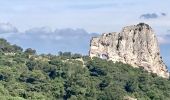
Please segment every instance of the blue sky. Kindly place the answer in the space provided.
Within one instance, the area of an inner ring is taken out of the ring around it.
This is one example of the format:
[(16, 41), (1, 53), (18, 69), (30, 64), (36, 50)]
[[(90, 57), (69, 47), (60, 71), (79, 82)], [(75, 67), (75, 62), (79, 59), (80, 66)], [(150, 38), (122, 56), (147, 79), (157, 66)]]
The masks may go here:
[(140, 22), (144, 22), (152, 26), (156, 33), (158, 37), (163, 57), (167, 65), (170, 66), (170, 30), (170, 12), (170, 0), (116, 0), (0, 0), (0, 37), (3, 37), (14, 43), (21, 45), (25, 48), (30, 47), (37, 49), (40, 53), (47, 53), (49, 52), (56, 53), (61, 50), (76, 52), (87, 54), (89, 45), (89, 41), (92, 36), (96, 36), (95, 33), (112, 32), (116, 31), (117, 32), (121, 31), (121, 28), (128, 25), (136, 24)]
[[(17, 0), (13, 1), (9, 0), (0, 0), (0, 13), (1, 17), (0, 18), (0, 22), (9, 22), (16, 26), (17, 27), (22, 31), (34, 27), (48, 26), (52, 28), (52, 29), (59, 28), (83, 28), (90, 32), (99, 32), (114, 31), (118, 31), (121, 29), (120, 27), (131, 24), (135, 24), (141, 20), (138, 19), (140, 15), (147, 13), (159, 13), (163, 12), (168, 13), (169, 11), (170, 0), (164, 0), (164, 3), (160, 0), (105, 0), (49, 0)], [(146, 22), (153, 24), (158, 23), (159, 21), (159, 25), (154, 25), (158, 27), (163, 26), (167, 27), (170, 25), (168, 24), (166, 19), (169, 17), (165, 17), (160, 23), (160, 20), (148, 21)]]

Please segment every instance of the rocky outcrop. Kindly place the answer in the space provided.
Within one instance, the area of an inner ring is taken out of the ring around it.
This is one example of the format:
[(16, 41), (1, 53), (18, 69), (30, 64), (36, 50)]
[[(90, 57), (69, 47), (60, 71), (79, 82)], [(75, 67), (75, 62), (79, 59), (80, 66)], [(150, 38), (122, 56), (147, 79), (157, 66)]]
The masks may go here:
[(125, 96), (123, 100), (138, 100), (135, 98), (133, 98), (129, 96)]
[(129, 64), (135, 67), (141, 67), (149, 72), (154, 73), (155, 73), (159, 76), (166, 78), (169, 78), (169, 74), (167, 68), (162, 59), (160, 54), (160, 50), (158, 44), (158, 42), (156, 36), (154, 32), (150, 26), (144, 23), (139, 23), (141, 24), (124, 27), (120, 33), (112, 32), (114, 33), (105, 33), (98, 37), (96, 37), (92, 38), (90, 45), (90, 53), (89, 51), (90, 57), (99, 57), (103, 59), (106, 59), (114, 61), (118, 61)]

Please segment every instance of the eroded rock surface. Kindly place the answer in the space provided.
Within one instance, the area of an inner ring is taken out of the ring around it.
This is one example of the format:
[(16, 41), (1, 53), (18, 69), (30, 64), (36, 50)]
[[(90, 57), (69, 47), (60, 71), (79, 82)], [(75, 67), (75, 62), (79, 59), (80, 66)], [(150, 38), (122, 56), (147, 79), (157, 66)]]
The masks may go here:
[(150, 26), (144, 23), (139, 23), (141, 24), (124, 27), (120, 33), (115, 32), (111, 33), (105, 33), (98, 37), (96, 37), (92, 38), (90, 45), (90, 53), (89, 51), (90, 57), (99, 57), (103, 59), (106, 59), (114, 61), (120, 61), (124, 63), (130, 64), (135, 67), (141, 67), (148, 71), (148, 72), (155, 73), (159, 76), (166, 78), (169, 78), (169, 73), (166, 66), (163, 61), (160, 54), (160, 51), (158, 43), (156, 36), (154, 32)]

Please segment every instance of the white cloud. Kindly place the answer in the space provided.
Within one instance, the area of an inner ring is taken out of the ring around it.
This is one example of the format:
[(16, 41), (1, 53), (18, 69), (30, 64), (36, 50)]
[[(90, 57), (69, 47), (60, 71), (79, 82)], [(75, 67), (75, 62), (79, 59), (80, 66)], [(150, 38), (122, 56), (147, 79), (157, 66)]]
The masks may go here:
[(164, 36), (158, 36), (158, 40), (160, 44), (170, 44), (170, 36), (169, 38)]
[(20, 32), (12, 33), (0, 34), (0, 37), (4, 38), (11, 42), (21, 46), (24, 48), (28, 48), (30, 47), (35, 49), (40, 53), (56, 53), (59, 51), (68, 51), (80, 53), (85, 54), (89, 53), (88, 52), (89, 45), (90, 39), (98, 34), (92, 33), (91, 34), (82, 29), (73, 29), (69, 28), (65, 29), (57, 29), (54, 31), (47, 27), (41, 27), (37, 28), (34, 28), (27, 30), (26, 31), (22, 33)]
[(41, 34), (45, 34), (52, 33), (52, 32), (51, 28), (47, 27), (40, 27), (36, 28), (33, 28), (26, 31), (24, 32), (30, 34), (36, 34), (34, 33), (38, 34), (37, 33)]
[(5, 33), (14, 33), (18, 32), (17, 28), (12, 25), (9, 23), (0, 23), (0, 34)]

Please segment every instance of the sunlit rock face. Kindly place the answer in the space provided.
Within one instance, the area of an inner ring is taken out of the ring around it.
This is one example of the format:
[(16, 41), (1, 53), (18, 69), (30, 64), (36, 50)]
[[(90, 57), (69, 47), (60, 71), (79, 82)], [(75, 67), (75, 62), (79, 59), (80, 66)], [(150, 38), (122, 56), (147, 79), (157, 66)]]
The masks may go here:
[(99, 57), (103, 59), (106, 59), (114, 61), (118, 61), (129, 64), (135, 67), (141, 67), (149, 72), (154, 73), (155, 73), (159, 76), (166, 78), (169, 78), (169, 74), (166, 66), (164, 63), (160, 54), (160, 51), (158, 43), (156, 36), (154, 32), (150, 26), (144, 23), (139, 23), (141, 24), (124, 27), (120, 33), (115, 32), (111, 33), (103, 33), (101, 36), (92, 38), (91, 41), (90, 45), (90, 49), (89, 53), (90, 57)]

